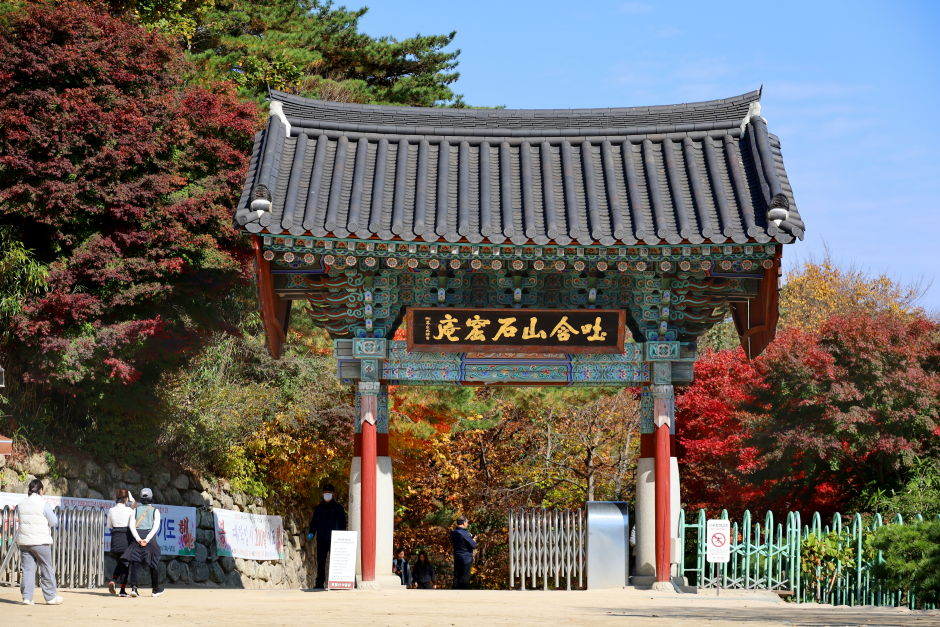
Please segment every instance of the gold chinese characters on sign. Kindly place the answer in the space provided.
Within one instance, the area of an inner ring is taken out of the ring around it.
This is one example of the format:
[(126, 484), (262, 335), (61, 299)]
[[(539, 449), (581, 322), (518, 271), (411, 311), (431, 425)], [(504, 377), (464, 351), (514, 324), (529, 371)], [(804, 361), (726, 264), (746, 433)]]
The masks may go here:
[(409, 351), (426, 352), (461, 352), (476, 351), (530, 353), (552, 352), (575, 353), (620, 353), (623, 349), (625, 329), (625, 314), (622, 310), (500, 309), (409, 308), (406, 318)]

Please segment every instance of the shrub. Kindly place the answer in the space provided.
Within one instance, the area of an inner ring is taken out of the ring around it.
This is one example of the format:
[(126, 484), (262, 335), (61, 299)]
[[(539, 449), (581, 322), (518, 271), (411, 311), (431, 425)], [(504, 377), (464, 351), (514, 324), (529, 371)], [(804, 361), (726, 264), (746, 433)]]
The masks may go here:
[(884, 592), (899, 590), (912, 593), (920, 603), (940, 603), (940, 520), (935, 522), (900, 525), (896, 524), (883, 526), (876, 531), (873, 543), (875, 549), (882, 552), (882, 560), (875, 564), (872, 571), (873, 577), (882, 582)]

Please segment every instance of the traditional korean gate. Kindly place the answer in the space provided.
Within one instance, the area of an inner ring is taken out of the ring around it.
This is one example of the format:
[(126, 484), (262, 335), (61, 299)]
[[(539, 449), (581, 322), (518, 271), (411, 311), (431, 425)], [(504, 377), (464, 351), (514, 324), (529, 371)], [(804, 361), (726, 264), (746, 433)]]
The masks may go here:
[[(775, 335), (781, 246), (803, 236), (804, 225), (795, 206), (776, 137), (768, 133), (756, 91), (735, 98), (671, 107), (536, 112), (422, 109), (327, 103), (273, 91), (268, 127), (258, 134), (242, 197), (234, 216), (238, 227), (251, 235), (256, 255), (258, 297), (271, 355), (281, 357), (294, 299), (304, 301), (314, 321), (332, 334), (341, 380), (356, 387), (355, 457), (350, 482), (350, 522), (362, 534), (361, 581), (397, 583), (384, 556), (391, 554), (393, 498), (388, 442), (387, 385), (642, 386), (642, 432), (637, 494), (637, 549), (640, 574), (663, 585), (669, 580), (678, 519), (678, 474), (673, 451), (673, 386), (691, 382), (697, 338), (731, 309), (746, 354), (756, 356)], [(408, 341), (390, 340), (407, 318)]]

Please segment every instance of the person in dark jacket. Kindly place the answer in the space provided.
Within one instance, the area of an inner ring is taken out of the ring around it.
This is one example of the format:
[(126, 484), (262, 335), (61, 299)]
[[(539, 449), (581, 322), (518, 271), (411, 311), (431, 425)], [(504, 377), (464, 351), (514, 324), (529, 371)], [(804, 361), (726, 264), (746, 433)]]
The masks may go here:
[(464, 516), (459, 516), (456, 521), (458, 526), (450, 532), (450, 538), (454, 551), (454, 589), (468, 589), (470, 573), (473, 559), (473, 551), (476, 547), (476, 542), (468, 530), (468, 519)]
[(412, 574), (410, 566), (405, 557), (405, 553), (404, 549), (400, 548), (396, 551), (396, 556), (393, 560), (393, 573), (399, 576), (402, 584), (406, 586), (406, 588), (410, 588), (412, 584)]
[(412, 570), (413, 582), (414, 589), (437, 589), (437, 581), (435, 569), (429, 560), (426, 550), (421, 550)]
[(332, 532), (336, 530), (345, 531), (347, 527), (347, 517), (344, 508), (334, 500), (335, 490), (333, 484), (324, 484), (323, 489), (322, 501), (315, 507), (308, 531), (308, 540), (312, 540), (316, 535), (316, 548), (317, 572), (315, 588), (323, 589), (326, 576), (325, 568), (331, 541)]

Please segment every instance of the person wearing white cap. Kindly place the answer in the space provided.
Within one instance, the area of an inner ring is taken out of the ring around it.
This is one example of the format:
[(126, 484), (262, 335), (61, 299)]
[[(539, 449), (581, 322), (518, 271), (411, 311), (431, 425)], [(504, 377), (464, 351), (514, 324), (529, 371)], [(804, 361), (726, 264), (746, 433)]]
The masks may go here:
[(160, 596), (165, 591), (159, 584), (159, 565), (161, 557), (161, 549), (155, 538), (160, 526), (160, 512), (152, 503), (152, 489), (145, 488), (140, 491), (140, 500), (134, 512), (134, 521), (130, 529), (135, 541), (125, 552), (122, 557), (130, 563), (130, 581), (132, 588), (130, 597), (139, 597), (138, 580), (139, 568), (142, 563), (147, 564), (150, 570), (152, 585), (152, 597)]

